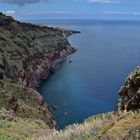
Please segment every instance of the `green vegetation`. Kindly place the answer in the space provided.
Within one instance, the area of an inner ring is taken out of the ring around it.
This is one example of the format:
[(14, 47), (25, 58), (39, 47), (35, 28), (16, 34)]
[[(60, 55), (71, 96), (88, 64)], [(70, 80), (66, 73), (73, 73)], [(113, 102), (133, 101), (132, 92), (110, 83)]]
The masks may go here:
[[(75, 124), (68, 126), (63, 130), (59, 131), (53, 130), (51, 134), (49, 135), (45, 133), (39, 136), (38, 139), (39, 140), (57, 140), (61, 139), (66, 140), (122, 140), (128, 133), (133, 128), (135, 128), (140, 125), (140, 112), (126, 112), (128, 113), (121, 112), (120, 114), (116, 115), (113, 113), (105, 113), (95, 116), (90, 117), (81, 124)], [(33, 138), (30, 140), (34, 140), (34, 136)], [(108, 115), (110, 116), (108, 119)]]
[(3, 135), (0, 135), (0, 140), (20, 140), (16, 138)]
[(4, 68), (5, 73), (8, 78), (13, 79), (14, 77), (12, 71), (12, 69), (10, 65), (6, 60), (7, 59), (3, 58)]
[(17, 46), (21, 46), (22, 44), (22, 39), (17, 36), (13, 38), (13, 41)]
[(0, 34), (2, 34), (4, 32), (2, 28), (0, 28)]
[[(135, 128), (139, 126), (140, 120), (140, 112), (133, 112), (123, 113), (123, 112), (118, 115), (111, 113), (99, 114), (105, 118), (103, 119), (102, 120), (100, 116), (96, 116), (90, 117), (90, 121), (89, 122), (89, 118), (82, 124), (75, 124), (68, 126), (63, 130), (59, 131), (54, 129), (50, 130), (46, 124), (43, 121), (34, 119), (16, 117), (13, 115), (13, 111), (8, 111), (4, 109), (0, 111), (1, 115), (0, 116), (1, 121), (0, 122), (0, 136), (3, 138), (7, 138), (17, 140), (37, 140), (35, 139), (42, 140), (56, 140), (60, 139), (69, 140), (94, 140), (103, 139), (107, 138), (107, 140), (111, 140), (115, 138), (117, 138), (120, 140), (133, 128)], [(111, 118), (107, 118), (108, 114), (110, 114)]]
[(106, 126), (104, 127), (103, 128), (102, 133), (104, 134), (114, 126)]
[(23, 118), (17, 117), (15, 116), (13, 111), (8, 111), (4, 109), (2, 109), (1, 111), (0, 109), (0, 113), (3, 113), (0, 116), (1, 121), (0, 122), (0, 140), (6, 139), (11, 140), (25, 140), (30, 139), (30, 137), (34, 135), (37, 131), (38, 132), (42, 131), (46, 129), (46, 130), (50, 129), (48, 127), (43, 121), (39, 120), (31, 119), (27, 118)]

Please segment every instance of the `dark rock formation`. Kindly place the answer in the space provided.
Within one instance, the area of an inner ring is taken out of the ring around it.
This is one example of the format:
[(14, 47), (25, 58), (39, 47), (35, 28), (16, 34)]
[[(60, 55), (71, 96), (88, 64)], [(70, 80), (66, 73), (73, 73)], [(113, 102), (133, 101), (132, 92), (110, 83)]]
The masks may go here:
[(129, 74), (127, 80), (126, 78), (125, 84), (120, 90), (119, 94), (121, 97), (120, 101), (119, 102), (116, 110), (126, 110), (126, 111), (139, 109), (140, 107), (140, 68), (137, 68), (135, 71)]
[(13, 21), (14, 23), (14, 19), (12, 17), (8, 16), (6, 16), (2, 13), (0, 13), (0, 26), (7, 26), (11, 24)]

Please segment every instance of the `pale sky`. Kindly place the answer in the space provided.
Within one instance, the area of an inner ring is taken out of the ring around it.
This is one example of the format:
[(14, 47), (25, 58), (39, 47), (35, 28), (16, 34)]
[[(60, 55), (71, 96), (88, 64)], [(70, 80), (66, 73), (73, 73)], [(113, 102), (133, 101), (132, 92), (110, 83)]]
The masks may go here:
[(24, 20), (27, 19), (113, 19), (134, 20), (140, 20), (140, 0), (0, 0), (0, 10), (8, 15), (11, 15), (18, 19)]

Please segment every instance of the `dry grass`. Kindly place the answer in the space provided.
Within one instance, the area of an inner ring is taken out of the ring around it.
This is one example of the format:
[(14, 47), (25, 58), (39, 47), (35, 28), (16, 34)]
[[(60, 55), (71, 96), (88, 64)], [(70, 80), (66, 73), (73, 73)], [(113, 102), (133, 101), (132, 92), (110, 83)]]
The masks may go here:
[(115, 127), (111, 127), (113, 128), (109, 130), (106, 134), (112, 138), (113, 139), (118, 138), (116, 139), (120, 140), (126, 136), (130, 130), (130, 128), (132, 129), (137, 127), (140, 126), (140, 114), (136, 114), (138, 115), (131, 113), (133, 114), (125, 114), (127, 115), (123, 117), (125, 118), (120, 119), (114, 126)]
[(22, 119), (22, 118), (16, 116), (12, 110), (8, 111), (4, 109), (0, 110), (0, 140), (24, 140), (31, 139), (31, 138), (35, 133), (44, 131), (45, 130), (51, 130), (48, 127), (43, 121), (34, 119), (26, 118)]
[(140, 126), (140, 113), (134, 112), (135, 113), (129, 112), (127, 113), (121, 113), (120, 115), (116, 115), (112, 113), (100, 114), (99, 115), (88, 118), (83, 124), (74, 124), (67, 127), (63, 130), (60, 131), (52, 130), (51, 131), (40, 135), (39, 133), (34, 135), (31, 140), (96, 140), (100, 139), (105, 140), (122, 140), (124, 137), (129, 131), (129, 130), (138, 126)]
[(16, 117), (13, 113), (13, 111), (8, 111), (4, 109), (3, 109), (1, 110), (0, 111), (0, 140), (99, 140), (97, 139), (104, 140), (121, 140), (127, 135), (130, 130), (139, 126), (140, 126), (140, 113), (138, 112), (126, 112), (115, 115), (113, 112), (109, 113), (101, 114), (94, 116), (91, 117), (85, 120), (83, 124), (75, 124), (68, 126), (63, 130), (57, 131), (59, 130), (53, 129), (49, 129), (48, 127), (43, 121), (39, 120), (34, 120), (27, 118), (21, 119), (23, 118)]

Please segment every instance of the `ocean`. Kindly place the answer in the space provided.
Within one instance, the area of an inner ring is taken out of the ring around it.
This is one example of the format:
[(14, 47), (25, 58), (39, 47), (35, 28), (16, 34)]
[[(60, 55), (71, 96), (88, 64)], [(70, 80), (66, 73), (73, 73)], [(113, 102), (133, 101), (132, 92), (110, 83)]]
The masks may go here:
[[(140, 22), (134, 21), (105, 21), (83, 20), (41, 20), (37, 21), (31, 21), (34, 23), (60, 27), (65, 28), (81, 31), (81, 34), (75, 34), (68, 38), (71, 45), (77, 48), (77, 52), (70, 56), (66, 61), (62, 63), (59, 69), (40, 85), (39, 91), (49, 105), (52, 105), (56, 107), (56, 109), (52, 111), (58, 126), (62, 128), (69, 124), (76, 123), (80, 123), (84, 121), (89, 116), (104, 112), (113, 111), (115, 108), (119, 99), (119, 95), (118, 95), (120, 87), (124, 84), (125, 79), (129, 73), (135, 69), (140, 63)], [(69, 63), (70, 60), (73, 63)]]

